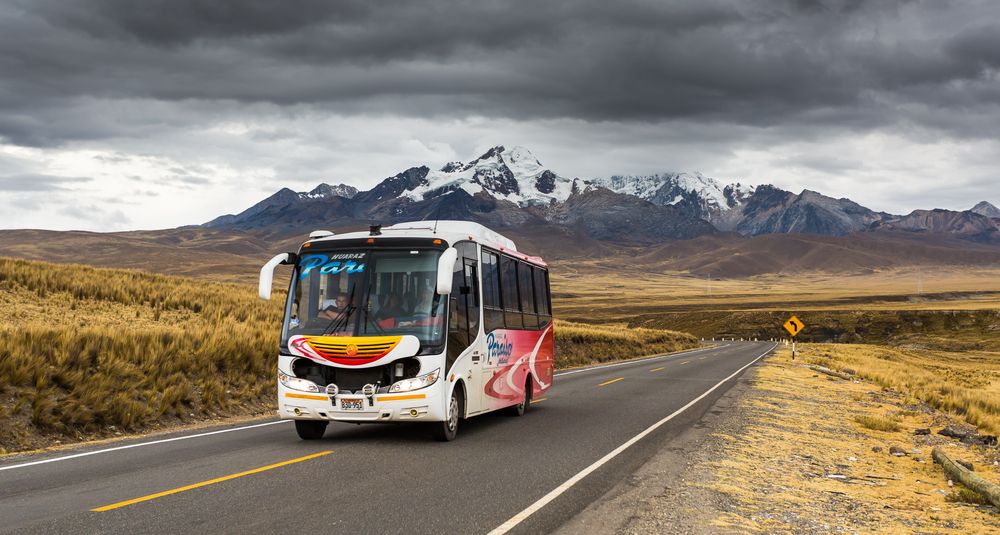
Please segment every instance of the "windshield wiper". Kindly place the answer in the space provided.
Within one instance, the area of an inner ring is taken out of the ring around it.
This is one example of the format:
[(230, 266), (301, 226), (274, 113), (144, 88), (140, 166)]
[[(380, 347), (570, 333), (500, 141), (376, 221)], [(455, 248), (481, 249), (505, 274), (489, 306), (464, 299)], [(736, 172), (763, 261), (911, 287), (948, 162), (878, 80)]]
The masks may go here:
[(324, 330), (324, 334), (328, 334), (332, 332), (335, 332), (341, 327), (341, 320), (346, 328), (351, 314), (356, 307), (353, 305), (348, 305), (338, 316), (333, 319), (330, 325)]

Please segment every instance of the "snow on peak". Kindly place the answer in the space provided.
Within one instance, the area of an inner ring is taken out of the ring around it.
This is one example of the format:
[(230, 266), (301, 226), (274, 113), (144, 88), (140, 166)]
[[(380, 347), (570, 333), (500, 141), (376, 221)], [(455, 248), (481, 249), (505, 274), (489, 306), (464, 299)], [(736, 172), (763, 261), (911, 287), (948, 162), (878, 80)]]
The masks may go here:
[(334, 197), (353, 198), (358, 192), (357, 188), (346, 184), (340, 184), (333, 186), (325, 183), (321, 183), (315, 188), (308, 192), (298, 192), (299, 199), (324, 199)]
[(594, 183), (620, 193), (637, 196), (658, 204), (670, 204), (675, 205), (694, 196), (709, 209), (723, 212), (742, 204), (743, 200), (756, 189), (752, 186), (746, 186), (739, 183), (724, 185), (717, 180), (697, 172), (668, 173), (647, 175), (619, 175), (596, 179)]
[(485, 192), (496, 198), (510, 201), (522, 206), (534, 204), (547, 204), (553, 201), (563, 201), (571, 194), (572, 180), (560, 176), (543, 166), (527, 148), (516, 146), (509, 149), (499, 145), (489, 149), (479, 157), (466, 163), (450, 162), (437, 171), (430, 171), (422, 184), (403, 193), (403, 197), (416, 201), (434, 197), (450, 191), (461, 189), (472, 195)]

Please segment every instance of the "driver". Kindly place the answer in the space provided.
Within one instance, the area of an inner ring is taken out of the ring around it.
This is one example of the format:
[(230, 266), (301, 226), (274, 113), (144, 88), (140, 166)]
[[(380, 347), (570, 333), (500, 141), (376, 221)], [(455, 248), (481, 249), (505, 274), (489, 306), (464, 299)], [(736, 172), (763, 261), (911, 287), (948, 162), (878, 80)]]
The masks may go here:
[(318, 314), (318, 318), (329, 319), (333, 319), (344, 310), (348, 307), (349, 297), (346, 293), (342, 293), (338, 294), (335, 300), (324, 302), (327, 306)]

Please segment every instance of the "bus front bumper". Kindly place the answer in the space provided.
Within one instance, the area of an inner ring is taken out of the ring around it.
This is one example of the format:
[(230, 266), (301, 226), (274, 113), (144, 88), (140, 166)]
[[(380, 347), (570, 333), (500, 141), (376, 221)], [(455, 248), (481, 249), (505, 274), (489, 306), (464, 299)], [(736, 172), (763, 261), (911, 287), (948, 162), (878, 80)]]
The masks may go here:
[(428, 421), (444, 421), (444, 416), (440, 401), (432, 392), (381, 393), (369, 397), (359, 394), (340, 394), (333, 396), (321, 393), (306, 393), (285, 388), (279, 382), (279, 416), (284, 419), (340, 421), (356, 423), (373, 422)]

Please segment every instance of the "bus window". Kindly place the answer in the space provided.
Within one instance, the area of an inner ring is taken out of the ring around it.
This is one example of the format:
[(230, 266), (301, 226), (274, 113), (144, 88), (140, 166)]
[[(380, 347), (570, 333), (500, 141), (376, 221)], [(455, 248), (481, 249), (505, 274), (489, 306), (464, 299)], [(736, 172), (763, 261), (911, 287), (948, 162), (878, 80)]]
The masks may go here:
[(482, 279), (483, 295), (484, 329), (486, 333), (496, 329), (501, 329), (505, 328), (504, 316), (501, 303), (499, 263), (499, 255), (484, 249), (482, 255)]
[(505, 311), (505, 320), (506, 328), (511, 329), (523, 329), (523, 323), (520, 308), (520, 301), (518, 289), (517, 274), (517, 266), (518, 262), (514, 259), (506, 256), (501, 256), (501, 286), (503, 307)]
[(519, 262), (519, 271), (518, 275), (519, 281), (521, 308), (523, 312), (524, 329), (536, 329), (538, 324), (532, 278), (532, 268), (528, 263)]
[(549, 324), (551, 320), (551, 312), (549, 309), (549, 303), (547, 277), (548, 273), (545, 269), (533, 268), (533, 276), (538, 314), (539, 314), (539, 327), (543, 328)]

